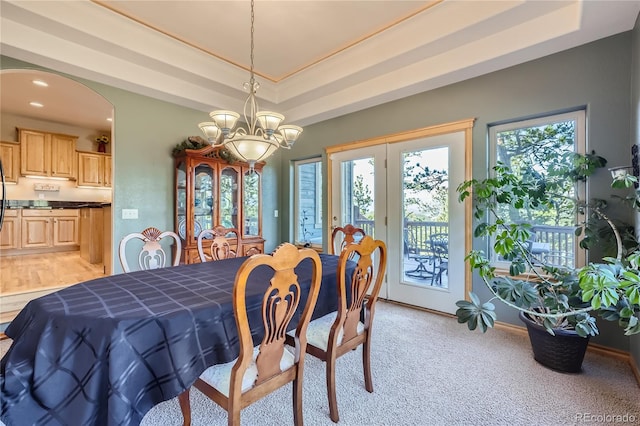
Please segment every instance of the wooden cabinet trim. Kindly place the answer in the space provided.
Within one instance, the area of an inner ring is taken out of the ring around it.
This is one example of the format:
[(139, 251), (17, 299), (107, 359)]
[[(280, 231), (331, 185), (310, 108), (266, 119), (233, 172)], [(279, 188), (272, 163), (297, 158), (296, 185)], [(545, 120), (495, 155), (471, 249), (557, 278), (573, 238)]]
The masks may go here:
[(22, 209), (22, 217), (79, 217), (79, 209)]
[(64, 137), (73, 138), (77, 139), (78, 137), (79, 136), (57, 132), (53, 132), (45, 130), (32, 129), (20, 127), (16, 127), (17, 131), (18, 129), (18, 133), (21, 131), (25, 131), (38, 133), (42, 133), (46, 134), (59, 136)]

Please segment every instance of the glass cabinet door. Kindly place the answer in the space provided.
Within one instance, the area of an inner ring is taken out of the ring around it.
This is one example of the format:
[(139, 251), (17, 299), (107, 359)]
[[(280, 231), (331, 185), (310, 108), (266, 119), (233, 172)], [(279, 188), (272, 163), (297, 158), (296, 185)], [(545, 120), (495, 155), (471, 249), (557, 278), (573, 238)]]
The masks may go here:
[(180, 237), (184, 240), (186, 237), (185, 233), (186, 231), (186, 205), (187, 201), (186, 180), (186, 164), (183, 160), (177, 167), (176, 172), (176, 220), (179, 225), (178, 230)]
[(195, 167), (194, 192), (194, 203), (193, 210), (194, 214), (193, 231), (193, 238), (197, 240), (197, 237), (203, 229), (212, 229), (214, 226), (215, 196), (214, 188), (216, 187), (214, 170), (209, 164), (201, 164)]
[(252, 172), (246, 172), (243, 177), (243, 217), (244, 225), (243, 230), (244, 236), (260, 236), (259, 221), (259, 213), (260, 207), (259, 203), (260, 183), (260, 174), (254, 171)]
[(227, 167), (222, 170), (220, 178), (220, 201), (219, 205), (220, 211), (219, 218), (220, 216), (220, 225), (226, 228), (238, 228), (238, 201), (239, 187), (238, 185), (239, 173), (237, 169), (232, 167)]

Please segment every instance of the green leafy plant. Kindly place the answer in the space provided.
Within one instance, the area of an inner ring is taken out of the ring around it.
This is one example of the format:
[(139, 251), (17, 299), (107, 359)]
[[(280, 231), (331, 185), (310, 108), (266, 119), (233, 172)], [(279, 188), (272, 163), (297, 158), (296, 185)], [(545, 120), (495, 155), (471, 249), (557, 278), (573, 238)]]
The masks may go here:
[[(186, 150), (199, 150), (210, 146), (210, 143), (203, 138), (199, 136), (189, 136), (182, 142), (178, 144), (174, 147), (172, 151), (172, 155), (175, 156), (180, 154)], [(230, 164), (234, 164), (235, 159), (229, 150), (225, 148), (221, 148), (217, 150), (216, 155)]]
[(182, 152), (187, 149), (194, 150), (198, 150), (209, 146), (209, 143), (202, 138), (197, 136), (191, 136), (175, 146), (172, 152), (174, 156)]
[[(496, 269), (484, 252), (479, 250), (472, 251), (465, 257), (472, 269), (477, 271), (491, 293), (491, 299), (483, 303), (475, 293), (469, 293), (469, 299), (456, 302), (458, 322), (467, 324), (470, 330), (479, 329), (483, 332), (493, 327), (497, 317), (493, 301), (497, 300), (524, 313), (552, 334), (554, 329), (573, 329), (582, 337), (594, 336), (600, 333), (593, 315), (596, 311), (605, 320), (617, 321), (627, 335), (640, 333), (638, 314), (640, 310), (640, 253), (634, 236), (621, 233), (620, 228), (605, 212), (607, 203), (602, 200), (593, 200), (590, 204), (573, 197), (570, 202), (578, 212), (588, 217), (576, 226), (576, 236), (583, 236), (581, 247), (588, 249), (605, 240), (613, 241), (616, 257), (605, 256), (602, 262), (576, 268), (554, 265), (533, 254), (529, 248), (532, 240), (532, 224), (524, 222), (513, 223), (506, 213), (510, 208), (531, 210), (548, 209), (561, 198), (569, 198), (559, 188), (569, 179), (575, 182), (585, 180), (598, 169), (605, 166), (607, 160), (594, 154), (583, 155), (571, 153), (572, 167), (559, 167), (548, 170), (546, 174), (526, 173), (520, 176), (513, 173), (506, 165), (499, 163), (493, 168), (493, 176), (483, 180), (464, 181), (457, 189), (461, 201), (473, 196), (475, 218), (480, 221), (473, 231), (476, 238), (489, 238), (492, 242), (492, 251), (509, 265), (507, 272)], [(631, 189), (637, 180), (633, 175), (622, 173), (615, 177), (611, 187)], [(640, 196), (637, 190), (634, 194), (621, 200), (640, 212)]]

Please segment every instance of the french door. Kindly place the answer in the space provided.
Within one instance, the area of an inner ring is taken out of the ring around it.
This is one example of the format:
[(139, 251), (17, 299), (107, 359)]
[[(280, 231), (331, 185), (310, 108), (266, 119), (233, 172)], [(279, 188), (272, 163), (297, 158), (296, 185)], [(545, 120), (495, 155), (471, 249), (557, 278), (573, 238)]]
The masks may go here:
[(380, 297), (443, 312), (455, 313), (455, 302), (464, 298), (470, 283), (464, 258), (470, 247), (470, 236), (466, 233), (469, 211), (466, 205), (458, 201), (456, 187), (470, 175), (465, 160), (470, 142), (470, 127), (460, 131), (417, 138), (400, 142), (379, 144), (352, 149), (345, 146), (335, 152), (328, 151), (331, 175), (329, 180), (331, 228), (351, 223), (364, 229), (366, 233), (386, 242), (388, 251), (387, 278)]
[[(365, 233), (376, 239), (386, 240), (386, 212), (387, 208), (386, 195), (386, 176), (385, 172), (386, 152), (386, 145), (380, 145), (359, 149), (354, 149), (337, 153), (331, 155), (331, 188), (331, 229), (348, 224), (352, 224), (364, 229)], [(387, 291), (385, 281), (380, 294), (386, 297)]]

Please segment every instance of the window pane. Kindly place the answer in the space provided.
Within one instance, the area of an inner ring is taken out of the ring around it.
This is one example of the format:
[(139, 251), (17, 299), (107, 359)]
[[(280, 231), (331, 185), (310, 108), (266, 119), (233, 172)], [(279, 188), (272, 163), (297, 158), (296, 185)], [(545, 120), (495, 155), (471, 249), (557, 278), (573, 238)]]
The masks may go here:
[(296, 244), (310, 244), (318, 247), (322, 246), (323, 237), (322, 228), (322, 182), (321, 163), (319, 159), (295, 162), (294, 175), (295, 195), (296, 199), (294, 217), (294, 236)]
[(243, 206), (244, 228), (244, 236), (258, 236), (260, 231), (258, 228), (259, 217), (258, 213), (260, 207), (259, 203), (260, 183), (260, 174), (256, 172), (246, 172), (243, 178)]
[(521, 209), (509, 208), (503, 205), (499, 206), (499, 216), (509, 219), (511, 223), (526, 222), (534, 225), (530, 246), (533, 254), (544, 258), (546, 263), (572, 267), (576, 264), (576, 252), (577, 242), (574, 233), (577, 215), (573, 200), (576, 196), (576, 185), (569, 179), (553, 172), (572, 167), (575, 152), (584, 152), (583, 130), (577, 128), (585, 122), (579, 119), (581, 112), (523, 122), (499, 126), (491, 130), (496, 155), (495, 160), (505, 165), (515, 174), (524, 180), (538, 181), (542, 180), (547, 185), (557, 185), (556, 196), (553, 205), (542, 208)]
[(403, 213), (404, 221), (403, 274), (409, 282), (419, 285), (448, 288), (449, 246), (448, 242), (449, 230), (449, 147), (437, 147), (403, 152)]
[(373, 208), (375, 204), (375, 166), (373, 157), (369, 157), (356, 160), (346, 161), (342, 163), (342, 175), (343, 177), (341, 199), (342, 207), (341, 205), (342, 217), (340, 223), (342, 225), (351, 224), (364, 230), (365, 234), (375, 238), (375, 231), (374, 227), (375, 219), (375, 213)]

